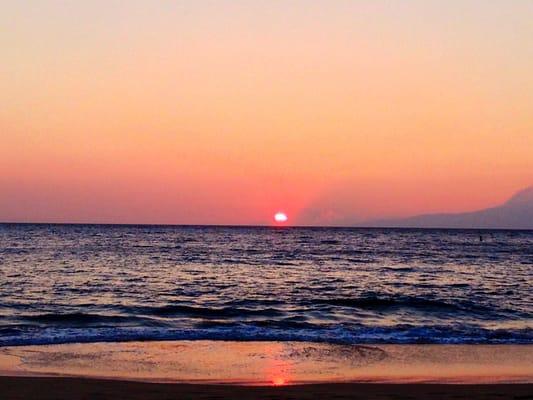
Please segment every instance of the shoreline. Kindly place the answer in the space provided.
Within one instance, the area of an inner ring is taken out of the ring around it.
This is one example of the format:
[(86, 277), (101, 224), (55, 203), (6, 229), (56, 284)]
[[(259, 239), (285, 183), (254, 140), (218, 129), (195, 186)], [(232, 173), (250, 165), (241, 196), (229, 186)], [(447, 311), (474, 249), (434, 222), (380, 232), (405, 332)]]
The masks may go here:
[(533, 345), (341, 345), (305, 342), (244, 342), (199, 340), (201, 341), (179, 341), (76, 343), (71, 344), (0, 347), (0, 377), (33, 377), (74, 378), (184, 384), (208, 384), (262, 386), (285, 386), (307, 384), (342, 384), (353, 383), (400, 384), (533, 384)]
[(399, 400), (432, 400), (441, 399), (472, 400), (533, 399), (533, 345), (331, 345), (316, 343), (274, 342), (175, 341), (171, 342), (134, 342), (0, 347), (0, 392), (3, 400), (37, 399), (44, 400), (100, 399), (119, 400), (167, 400), (173, 398), (185, 400), (270, 400), (274, 399)]

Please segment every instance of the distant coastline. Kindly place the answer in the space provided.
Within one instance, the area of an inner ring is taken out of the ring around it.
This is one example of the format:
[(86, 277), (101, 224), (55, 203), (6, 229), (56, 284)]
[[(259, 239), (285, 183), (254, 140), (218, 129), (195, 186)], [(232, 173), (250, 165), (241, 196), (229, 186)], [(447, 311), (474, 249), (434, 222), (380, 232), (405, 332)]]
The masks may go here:
[(99, 226), (180, 227), (216, 227), (239, 228), (257, 228), (294, 229), (303, 228), (330, 229), (419, 229), (490, 230), (522, 230), (526, 231), (533, 230), (533, 185), (519, 191), (501, 205), (480, 210), (458, 213), (435, 213), (415, 215), (410, 217), (373, 219), (359, 222), (345, 224), (341, 222), (323, 225), (300, 224), (279, 226), (266, 223), (244, 224), (192, 224), (170, 223), (134, 223), (90, 222), (48, 221), (0, 221), (1, 225), (17, 224), (36, 225), (74, 225), (85, 226), (90, 225)]

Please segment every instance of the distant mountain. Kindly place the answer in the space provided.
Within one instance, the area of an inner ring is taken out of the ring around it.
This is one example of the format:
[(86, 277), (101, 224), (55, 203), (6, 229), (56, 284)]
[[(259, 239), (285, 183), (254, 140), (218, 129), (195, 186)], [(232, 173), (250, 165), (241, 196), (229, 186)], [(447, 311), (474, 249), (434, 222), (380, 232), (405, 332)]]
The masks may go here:
[(449, 213), (429, 214), (414, 216), (406, 218), (371, 221), (364, 225), (368, 226), (383, 227), (441, 228), (462, 228), (507, 229), (533, 229), (533, 185), (527, 188), (518, 192), (502, 205), (495, 207), (472, 212), (458, 213)]

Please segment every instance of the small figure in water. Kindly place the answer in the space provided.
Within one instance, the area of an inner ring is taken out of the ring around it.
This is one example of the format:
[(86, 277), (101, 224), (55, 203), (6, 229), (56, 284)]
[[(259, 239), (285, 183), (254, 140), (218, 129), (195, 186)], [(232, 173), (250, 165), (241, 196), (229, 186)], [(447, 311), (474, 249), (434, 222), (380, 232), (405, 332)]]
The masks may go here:
[(479, 241), (482, 242), (483, 242), (483, 237), (481, 234), (479, 237)]

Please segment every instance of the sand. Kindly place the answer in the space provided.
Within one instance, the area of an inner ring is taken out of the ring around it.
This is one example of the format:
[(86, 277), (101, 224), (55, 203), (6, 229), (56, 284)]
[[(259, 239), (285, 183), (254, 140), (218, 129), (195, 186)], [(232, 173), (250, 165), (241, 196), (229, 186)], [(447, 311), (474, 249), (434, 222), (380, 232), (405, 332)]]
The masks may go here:
[(533, 345), (381, 345), (348, 346), (312, 343), (277, 342), (173, 341), (158, 342), (103, 343), (8, 347), (0, 348), (0, 391), (2, 399), (36, 398), (43, 399), (83, 398), (92, 399), (169, 399), (173, 398), (220, 399), (270, 399), (274, 398), (293, 399), (321, 398), (350, 399), (427, 399), (450, 398), (480, 399), (499, 398), (533, 399)]
[(407, 400), (455, 399), (476, 400), (533, 399), (533, 386), (526, 384), (465, 385), (435, 384), (373, 384), (351, 383), (320, 384), (278, 386), (241, 386), (190, 384), (169, 384), (70, 378), (54, 378), (0, 377), (0, 393), (2, 399), (11, 400), (19, 399), (64, 400), (80, 399), (147, 400), (193, 399), (198, 400), (232, 399), (245, 400), (282, 399), (286, 400), (297, 399), (332, 399), (336, 400), (349, 399), (373, 400), (382, 399)]

